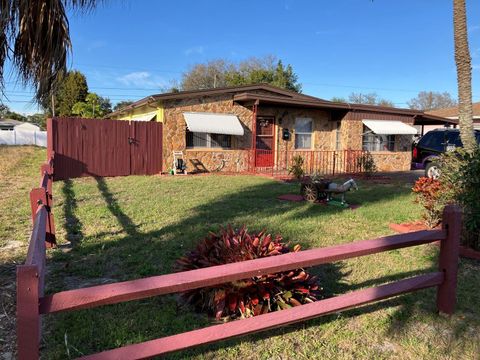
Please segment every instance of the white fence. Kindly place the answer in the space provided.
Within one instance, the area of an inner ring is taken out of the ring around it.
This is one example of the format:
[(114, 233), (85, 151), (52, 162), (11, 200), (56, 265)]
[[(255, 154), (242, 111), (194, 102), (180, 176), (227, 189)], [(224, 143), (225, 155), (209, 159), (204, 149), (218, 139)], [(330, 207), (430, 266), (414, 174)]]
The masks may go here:
[(0, 130), (0, 145), (35, 145), (43, 147), (47, 147), (47, 131), (39, 131), (17, 130), (10, 131), (6, 130)]

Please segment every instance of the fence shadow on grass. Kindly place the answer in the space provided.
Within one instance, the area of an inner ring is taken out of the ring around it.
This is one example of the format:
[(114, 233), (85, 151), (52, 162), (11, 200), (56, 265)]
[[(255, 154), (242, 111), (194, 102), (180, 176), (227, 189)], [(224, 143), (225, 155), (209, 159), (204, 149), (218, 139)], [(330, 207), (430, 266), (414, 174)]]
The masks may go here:
[[(82, 248), (81, 254), (91, 254), (82, 258), (81, 267), (73, 266), (65, 270), (65, 276), (81, 273), (82, 268), (88, 268), (92, 274), (100, 273), (117, 280), (126, 280), (172, 272), (173, 261), (195, 246), (196, 242), (212, 230), (229, 223), (240, 227), (246, 218), (251, 230), (267, 229), (273, 231), (272, 226), (294, 244), (296, 239), (305, 239), (312, 232), (311, 228), (290, 228), (285, 222), (305, 217), (328, 216), (351, 210), (301, 203), (289, 203), (276, 200), (276, 196), (299, 189), (295, 187), (268, 181), (245, 187), (242, 192), (228, 193), (196, 205), (176, 221), (160, 228), (145, 232), (139, 230), (134, 217), (127, 215), (127, 209), (108, 187), (108, 181), (102, 178), (96, 178), (97, 188), (105, 201), (108, 211), (117, 219), (123, 230), (122, 237), (114, 241), (86, 241), (78, 246)], [(61, 324), (57, 326), (53, 323), (52, 349), (58, 344), (63, 344), (64, 333), (68, 330), (72, 345), (86, 354), (115, 347), (126, 343), (143, 341), (194, 329), (209, 324), (205, 318), (178, 306), (178, 296), (172, 295), (119, 304), (75, 313), (61, 314)], [(345, 270), (341, 262), (311, 268), (312, 272), (319, 274), (327, 297), (368, 286), (372, 286), (406, 277), (416, 275), (415, 271), (369, 280), (361, 284), (351, 285), (344, 281)], [(173, 358), (202, 354), (205, 350), (219, 349), (247, 340), (254, 341), (289, 332), (299, 328), (320, 325), (333, 320), (339, 315), (329, 315), (305, 323), (183, 352), (169, 356)], [(434, 297), (424, 300), (424, 294), (420, 292), (407, 295), (344, 312), (341, 317), (349, 317), (375, 311), (388, 306), (402, 306), (403, 318), (410, 316), (409, 306), (418, 302), (429, 311)], [(410, 191), (393, 186), (388, 188), (370, 186), (353, 197), (356, 201), (367, 201), (371, 204), (388, 199)], [(71, 183), (66, 182), (64, 193), (70, 200), (65, 202), (71, 209), (64, 210), (66, 216), (75, 218), (76, 202)], [(194, 195), (173, 192), (178, 202), (185, 201), (186, 197)], [(86, 236), (85, 238), (107, 236), (106, 231)], [(305, 250), (310, 247), (308, 243), (299, 241)], [(86, 326), (92, 330), (87, 334), (82, 330)], [(135, 331), (130, 332), (134, 323)], [(143, 206), (153, 206), (152, 202)], [(76, 224), (82, 224), (78, 218)]]
[(64, 181), (61, 189), (64, 200), (62, 207), (64, 219), (64, 225), (66, 232), (66, 239), (70, 242), (69, 247), (74, 247), (82, 240), (84, 236), (83, 231), (83, 225), (76, 213), (77, 207), (78, 207), (75, 193), (72, 180), (69, 179)]
[(105, 202), (108, 209), (112, 215), (114, 215), (120, 225), (125, 233), (132, 237), (140, 237), (141, 235), (137, 230), (137, 226), (127, 214), (123, 211), (118, 202), (110, 190), (104, 178), (100, 177), (94, 177), (97, 183), (97, 187)]

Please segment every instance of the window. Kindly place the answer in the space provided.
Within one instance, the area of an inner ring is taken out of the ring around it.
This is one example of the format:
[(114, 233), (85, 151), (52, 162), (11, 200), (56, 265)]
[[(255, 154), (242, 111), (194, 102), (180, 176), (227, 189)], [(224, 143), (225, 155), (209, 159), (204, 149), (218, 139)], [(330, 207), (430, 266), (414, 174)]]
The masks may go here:
[(313, 122), (311, 118), (297, 118), (295, 121), (295, 149), (312, 149), (312, 140)]
[(212, 134), (210, 135), (211, 139), (211, 146), (209, 147), (216, 148), (231, 148), (231, 135), (219, 134)]
[(445, 149), (445, 132), (443, 131), (432, 131), (428, 132), (423, 136), (419, 142), (419, 145), (428, 149), (443, 152)]
[(231, 148), (231, 135), (217, 134), (213, 134), (193, 132), (187, 131), (186, 134), (186, 142), (187, 148)]
[(395, 135), (378, 135), (374, 133), (368, 128), (365, 125), (363, 128), (362, 149), (368, 151), (395, 151)]

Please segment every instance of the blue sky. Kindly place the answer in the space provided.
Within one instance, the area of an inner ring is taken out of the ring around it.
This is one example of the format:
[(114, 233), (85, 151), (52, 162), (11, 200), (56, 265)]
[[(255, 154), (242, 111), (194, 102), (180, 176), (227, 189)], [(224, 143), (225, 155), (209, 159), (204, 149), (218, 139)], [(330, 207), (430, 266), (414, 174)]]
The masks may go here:
[[(374, 92), (392, 101), (399, 107), (406, 107), (406, 102), (422, 90), (447, 91), (456, 96), (456, 78), (453, 45), (452, 0), (336, 0), (241, 0), (187, 0), (165, 1), (105, 0), (96, 10), (87, 14), (72, 13), (70, 17), (73, 52), (69, 62), (71, 68), (79, 70), (86, 74), (90, 90), (110, 98), (113, 103), (128, 99), (137, 100), (145, 96), (157, 93), (173, 79), (179, 79), (183, 71), (193, 64), (220, 57), (238, 61), (253, 56), (274, 55), (293, 66), (302, 84), (304, 93), (328, 99), (334, 96), (347, 97), (350, 92)], [(474, 101), (480, 101), (480, 0), (467, 0), (470, 48), (472, 53)], [(31, 90), (14, 84), (14, 76), (6, 79), (8, 101), (4, 100), (12, 109), (25, 113), (36, 112), (36, 107), (30, 103)]]

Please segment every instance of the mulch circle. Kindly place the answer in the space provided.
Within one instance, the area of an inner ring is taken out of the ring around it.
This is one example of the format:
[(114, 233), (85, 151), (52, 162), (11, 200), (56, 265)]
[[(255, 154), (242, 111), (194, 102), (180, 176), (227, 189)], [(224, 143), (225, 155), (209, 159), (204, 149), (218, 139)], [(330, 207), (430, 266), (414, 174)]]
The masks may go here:
[[(415, 222), (396, 224), (393, 223), (389, 224), (389, 228), (399, 233), (405, 233), (415, 231), (426, 230), (430, 229), (421, 221), (415, 221)], [(462, 245), (460, 245), (459, 253), (462, 257), (476, 260), (480, 260), (480, 252), (469, 248)], [(441, 243), (438, 241), (434, 243), (438, 246)], [(442, 227), (439, 225), (434, 229), (439, 229)]]
[(398, 224), (393, 223), (389, 224), (390, 229), (391, 229), (399, 233), (404, 233), (423, 230), (428, 230), (428, 227), (421, 221), (416, 221), (414, 222)]

